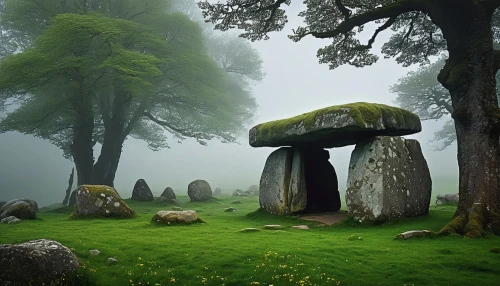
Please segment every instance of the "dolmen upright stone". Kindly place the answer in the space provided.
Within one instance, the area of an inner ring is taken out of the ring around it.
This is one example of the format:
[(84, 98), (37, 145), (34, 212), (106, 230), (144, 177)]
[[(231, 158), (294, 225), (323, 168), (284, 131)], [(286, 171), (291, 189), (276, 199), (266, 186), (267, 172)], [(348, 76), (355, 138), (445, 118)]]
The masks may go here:
[(152, 201), (154, 198), (151, 190), (144, 179), (139, 179), (135, 184), (133, 190), (131, 199), (133, 200), (140, 201)]
[(120, 197), (114, 188), (103, 185), (79, 185), (76, 191), (76, 205), (75, 212), (70, 216), (73, 218), (98, 217), (107, 217), (128, 218), (133, 217), (135, 213)]
[(358, 143), (352, 153), (349, 167), (348, 180), (348, 188), (346, 192), (346, 201), (349, 214), (359, 221), (369, 221), (382, 222), (392, 218), (407, 217), (413, 217), (427, 214), (429, 209), (431, 196), (431, 180), (429, 170), (418, 141), (399, 137), (390, 137), (384, 136), (371, 138)]
[[(427, 166), (417, 141), (413, 140), (405, 140), (397, 136), (413, 134), (421, 131), (421, 122), (417, 115), (403, 109), (380, 104), (360, 102), (328, 107), (287, 119), (273, 121), (257, 125), (249, 131), (249, 144), (254, 147), (281, 147), (269, 155), (263, 170), (260, 183), (259, 200), (261, 208), (276, 214), (287, 214), (305, 211), (338, 211), (341, 205), (336, 172), (329, 160), (328, 148), (356, 145), (357, 152), (352, 154), (357, 158), (366, 144), (379, 137), (381, 151), (376, 156), (382, 156), (395, 146), (388, 144), (396, 141), (406, 146), (410, 157), (400, 158), (401, 162), (398, 167), (392, 163), (385, 164), (394, 166), (391, 174), (398, 172), (397, 178), (404, 177), (406, 182), (399, 184), (389, 184), (377, 179), (378, 173), (361, 170), (361, 165), (352, 165), (349, 171), (350, 178), (355, 178), (355, 172), (363, 174), (368, 181), (375, 180), (376, 192), (392, 192), (404, 185), (411, 192), (410, 199), (396, 201), (397, 206), (386, 203), (387, 212), (382, 216), (365, 216), (366, 219), (387, 219), (400, 216), (412, 216), (426, 213), (429, 204), (428, 195), (430, 188), (430, 179)], [(351, 180), (348, 184), (349, 189), (347, 209), (351, 215), (357, 215), (356, 210), (368, 208), (364, 205), (370, 203), (370, 198), (357, 194), (363, 190), (350, 185)], [(417, 175), (422, 175), (420, 184), (410, 189), (409, 182), (417, 182)], [(383, 158), (376, 157), (376, 162), (382, 162)], [(357, 201), (352, 198), (357, 197), (362, 198)], [(360, 206), (355, 207), (355, 200)]]
[(204, 180), (195, 180), (188, 185), (188, 195), (190, 199), (192, 202), (203, 201), (207, 201), (211, 199), (212, 197), (212, 191), (210, 186), (208, 182)]

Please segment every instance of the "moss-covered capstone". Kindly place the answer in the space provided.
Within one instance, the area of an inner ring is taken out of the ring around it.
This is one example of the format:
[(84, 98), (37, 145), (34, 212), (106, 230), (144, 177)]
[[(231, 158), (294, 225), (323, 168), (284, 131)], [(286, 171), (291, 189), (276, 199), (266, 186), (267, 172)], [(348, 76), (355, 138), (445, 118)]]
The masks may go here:
[(417, 115), (406, 110), (381, 104), (360, 102), (328, 107), (290, 118), (263, 123), (252, 128), (249, 133), (249, 142), (252, 147), (268, 147), (291, 146), (313, 144), (323, 148), (339, 147), (356, 144), (359, 140), (377, 136), (399, 136), (417, 133), (421, 131), (421, 122)]
[(120, 197), (114, 188), (103, 185), (80, 185), (76, 191), (76, 203), (75, 212), (71, 215), (73, 218), (84, 217), (109, 217), (128, 218), (133, 217), (135, 213)]

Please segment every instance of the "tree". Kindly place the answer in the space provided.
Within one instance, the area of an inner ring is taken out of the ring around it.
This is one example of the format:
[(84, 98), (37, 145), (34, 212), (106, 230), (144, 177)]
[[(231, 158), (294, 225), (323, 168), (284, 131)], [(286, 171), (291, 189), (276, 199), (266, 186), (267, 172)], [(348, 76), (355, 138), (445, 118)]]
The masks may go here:
[[(403, 108), (418, 114), (422, 120), (436, 120), (453, 113), (453, 109), (450, 94), (437, 80), (437, 73), (445, 66), (446, 57), (443, 55), (437, 62), (422, 66), (416, 71), (409, 72), (406, 76), (399, 79), (397, 84), (391, 86), (391, 91), (397, 95), (395, 103)], [(435, 150), (443, 150), (454, 142), (456, 139), (453, 120), (448, 120), (440, 130), (434, 133), (434, 137), (433, 141), (441, 143)], [(500, 74), (497, 72), (496, 79), (497, 89), (496, 87), (497, 98), (500, 98), (499, 87)]]
[[(14, 130), (44, 138), (61, 147), (75, 161), (79, 185), (84, 183), (113, 185), (124, 141), (129, 136), (144, 140), (155, 150), (168, 146), (165, 130), (181, 140), (189, 136), (202, 144), (215, 137), (225, 142), (234, 142), (236, 133), (251, 116), (257, 104), (248, 91), (235, 86), (234, 82), (208, 55), (199, 26), (183, 15), (171, 12), (164, 1), (110, 1), (100, 4), (96, 1), (57, 1), (20, 0), (7, 2), (9, 13), (4, 14), (1, 19), (3, 26), (14, 31), (31, 28), (42, 19), (55, 19), (51, 21), (41, 21), (37, 28), (25, 35), (36, 35), (39, 30), (41, 34), (25, 52), (4, 58), (0, 63), (0, 87), (3, 93), (2, 98), (20, 106), (0, 123), (1, 132)], [(93, 148), (98, 142), (102, 149), (97, 160), (93, 159)], [(65, 14), (68, 10), (77, 14)], [(51, 66), (51, 60), (57, 63)]]
[[(296, 42), (309, 35), (314, 37), (331, 39), (331, 44), (318, 50), (319, 63), (326, 63), (333, 69), (345, 64), (361, 67), (375, 63), (379, 57), (369, 52), (379, 33), (390, 28), (394, 32), (389, 41), (383, 45), (382, 52), (388, 57), (396, 57), (396, 61), (406, 66), (417, 63), (428, 62), (427, 58), (446, 50), (449, 56), (443, 69), (439, 72), (438, 80), (450, 93), (458, 145), (459, 183), (460, 200), (454, 219), (441, 230), (441, 234), (458, 233), (471, 237), (480, 237), (487, 229), (500, 236), (500, 152), (499, 148), (500, 116), (495, 89), (495, 75), (500, 66), (500, 52), (493, 49), (493, 38), (497, 42), (500, 30), (499, 0), (373, 0), (369, 1), (353, 0), (337, 0), (333, 1), (305, 0), (306, 10), (298, 14), (305, 20), (305, 26), (296, 28), (290, 38)], [(216, 24), (215, 28), (223, 31), (233, 28), (243, 29), (242, 37), (252, 40), (269, 39), (268, 33), (282, 30), (288, 20), (283, 7), (290, 4), (292, 0), (229, 0), (224, 3), (211, 4), (207, 0), (199, 3), (207, 20)], [(364, 45), (355, 37), (369, 23), (379, 24), (369, 42)]]

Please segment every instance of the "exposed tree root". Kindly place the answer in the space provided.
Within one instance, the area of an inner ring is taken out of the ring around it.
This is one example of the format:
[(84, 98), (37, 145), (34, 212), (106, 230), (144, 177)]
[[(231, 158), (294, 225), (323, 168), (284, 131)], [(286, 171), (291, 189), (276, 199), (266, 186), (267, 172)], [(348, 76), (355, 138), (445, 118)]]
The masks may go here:
[(472, 207), (469, 214), (461, 214), (457, 216), (437, 233), (440, 235), (459, 234), (469, 238), (479, 238), (483, 237), (487, 230), (496, 235), (500, 235), (500, 214), (485, 210), (481, 203), (475, 203)]

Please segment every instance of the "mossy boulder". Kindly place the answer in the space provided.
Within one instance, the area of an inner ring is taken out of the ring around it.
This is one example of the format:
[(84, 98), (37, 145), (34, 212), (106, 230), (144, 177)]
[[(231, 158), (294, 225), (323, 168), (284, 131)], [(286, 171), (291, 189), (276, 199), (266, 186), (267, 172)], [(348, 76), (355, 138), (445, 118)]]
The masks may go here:
[(200, 222), (204, 222), (199, 217), (196, 211), (191, 210), (179, 211), (166, 211), (158, 211), (154, 217), (153, 217), (152, 221), (158, 224), (170, 225), (183, 224), (190, 224)]
[(210, 186), (208, 182), (204, 180), (195, 180), (188, 185), (188, 195), (192, 202), (203, 201), (207, 201), (211, 199), (212, 197), (212, 191)]
[(84, 217), (109, 217), (128, 218), (133, 217), (135, 213), (120, 197), (113, 187), (102, 185), (82, 185), (77, 188), (76, 195), (76, 203), (75, 212), (71, 215), (73, 218)]
[(25, 198), (16, 199), (9, 201), (3, 205), (0, 209), (0, 219), (7, 218), (5, 217), (13, 216), (19, 219), (35, 219), (38, 211), (38, 206), (36, 202), (32, 200)]
[(380, 104), (360, 102), (328, 107), (290, 118), (260, 124), (252, 128), (249, 133), (249, 144), (254, 147), (272, 147), (306, 145), (314, 144), (318, 147), (325, 148), (339, 147), (356, 144), (359, 140), (377, 136), (399, 136), (417, 133), (421, 131), (421, 125), (420, 118), (415, 114), (403, 109)]

